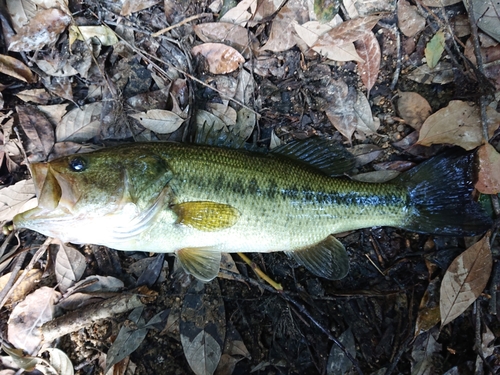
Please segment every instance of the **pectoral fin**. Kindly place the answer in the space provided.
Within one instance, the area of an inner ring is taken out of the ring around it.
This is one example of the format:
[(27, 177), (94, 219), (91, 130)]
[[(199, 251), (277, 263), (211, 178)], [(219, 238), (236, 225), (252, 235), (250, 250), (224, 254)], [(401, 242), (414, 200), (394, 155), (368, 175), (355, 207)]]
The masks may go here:
[(333, 280), (342, 279), (348, 273), (349, 267), (349, 260), (344, 246), (333, 236), (329, 236), (324, 240), (310, 247), (287, 253), (291, 256), (300, 264), (306, 267), (309, 271), (317, 276)]
[(214, 248), (203, 248), (185, 248), (177, 251), (176, 254), (184, 270), (200, 280), (206, 282), (210, 281), (218, 275), (221, 259), (221, 252), (215, 249)]
[(195, 201), (191, 202), (186, 202), (174, 205), (172, 209), (178, 216), (177, 224), (181, 224), (203, 231), (209, 232), (222, 230), (233, 226), (238, 220), (240, 215), (237, 209), (229, 205), (208, 201)]

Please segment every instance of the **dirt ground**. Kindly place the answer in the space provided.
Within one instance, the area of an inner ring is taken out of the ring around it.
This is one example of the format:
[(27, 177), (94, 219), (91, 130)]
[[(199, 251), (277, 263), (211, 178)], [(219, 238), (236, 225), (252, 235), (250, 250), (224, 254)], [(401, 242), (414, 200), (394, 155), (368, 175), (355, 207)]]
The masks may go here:
[[(356, 156), (357, 164), (353, 174), (379, 171), (371, 176), (378, 182), (388, 170), (402, 172), (460, 142), (445, 139), (427, 144), (421, 131), (425, 118), (456, 101), (479, 104), (483, 101), (498, 111), (498, 75), (494, 64), (483, 74), (463, 57), (472, 33), (460, 34), (457, 24), (470, 25), (469, 11), (461, 2), (437, 9), (420, 2), (377, 1), (383, 9), (365, 10), (358, 17), (378, 16), (351, 47), (363, 51), (359, 43), (378, 43), (380, 67), (361, 65), (360, 60), (337, 61), (309, 46), (286, 26), (313, 21), (313, 13), (326, 24), (337, 10), (336, 1), (288, 1), (267, 9), (247, 7), (251, 18), (241, 28), (248, 32), (247, 39), (211, 36), (201, 25), (218, 22), (223, 13), (238, 4), (224, 1), (222, 10), (202, 1), (155, 1), (141, 10), (124, 10), (134, 2), (81, 1), (68, 4), (73, 18), (63, 26), (52, 43), (39, 47), (6, 48), (10, 8), (2, 4), (3, 54), (12, 56), (31, 69), (35, 78), (19, 79), (2, 68), (0, 78), (3, 98), (1, 182), (5, 188), (29, 177), (23, 153), (12, 154), (7, 142), (22, 143), (32, 163), (79, 150), (79, 144), (108, 146), (123, 142), (169, 140), (188, 142), (203, 136), (200, 118), (224, 128), (237, 143), (268, 148), (295, 139), (323, 136), (343, 144)], [(124, 326), (130, 329), (113, 350), (125, 353), (109, 374), (212, 374), (257, 374), (494, 374), (500, 372), (498, 286), (500, 282), (498, 220), (489, 235), (490, 260), (487, 283), (468, 304), (468, 308), (449, 323), (440, 325), (440, 286), (452, 261), (482, 238), (456, 238), (414, 233), (389, 227), (374, 227), (338, 235), (350, 258), (350, 271), (343, 280), (332, 281), (316, 277), (284, 253), (248, 254), (251, 266), (235, 253), (225, 260), (219, 277), (204, 285), (182, 271), (173, 256), (117, 251), (93, 245), (75, 246), (86, 264), (79, 281), (95, 275), (117, 278), (124, 284), (119, 292), (82, 291), (88, 300), (67, 305), (55, 315), (74, 311), (86, 326), (57, 339), (53, 345), (68, 355), (76, 374), (105, 374), (106, 359), (121, 357), (110, 349)], [(38, 260), (34, 253), (47, 243), (45, 237), (32, 231), (20, 231), (18, 251), (10, 258), (0, 258), (2, 275), (29, 267), (42, 271), (31, 290), (46, 287), (61, 291), (64, 298), (71, 293), (61, 289), (56, 260), (57, 248), (52, 242)], [(442, 82), (434, 70), (427, 74), (433, 82), (412, 78), (410, 73), (430, 59), (425, 49), (440, 29), (449, 33), (441, 60), (452, 65), (453, 79)], [(93, 322), (94, 302), (139, 295), (143, 306), (130, 317), (130, 310)], [(81, 26), (108, 25), (119, 37), (119, 42), (71, 40), (69, 23)], [(193, 47), (215, 42), (234, 47), (232, 61), (211, 60), (216, 47), (207, 46), (209, 52), (193, 53)], [(9, 341), (8, 324), (18, 300), (2, 307), (0, 322), (3, 342)], [(498, 195), (482, 194), (481, 202), (494, 220), (499, 218)], [(403, 108), (401, 92), (417, 93), (429, 106), (428, 112), (415, 101)], [(72, 119), (72, 131), (58, 127), (75, 107), (80, 109), (85, 119)], [(496, 116), (488, 134), (490, 144), (498, 150), (500, 138)], [(422, 17), (412, 37), (401, 19), (415, 17), (414, 10)], [(76, 73), (64, 75), (42, 68), (40, 60), (49, 61), (61, 71), (72, 65)], [(169, 111), (170, 125), (154, 123), (153, 110)], [(15, 238), (3, 236), (2, 257), (17, 246)], [(283, 287), (277, 291), (254, 272), (255, 266)], [(15, 368), (4, 351), (0, 374), (11, 374)], [(59, 117), (41, 107), (67, 105)], [(498, 44), (491, 42), (486, 58), (494, 62)], [(343, 4), (339, 11), (344, 20), (355, 19)], [(44, 92), (29, 93), (35, 100), (17, 95), (35, 88)], [(68, 319), (60, 318), (57, 325), (69, 325)], [(171, 27), (158, 36), (153, 33)]]

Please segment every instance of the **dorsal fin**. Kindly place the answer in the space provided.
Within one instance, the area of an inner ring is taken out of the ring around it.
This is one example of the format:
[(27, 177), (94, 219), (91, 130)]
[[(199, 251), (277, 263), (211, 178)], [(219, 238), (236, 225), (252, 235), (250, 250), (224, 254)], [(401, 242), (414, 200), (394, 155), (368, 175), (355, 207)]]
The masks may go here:
[(347, 151), (343, 146), (330, 140), (324, 139), (317, 137), (314, 137), (303, 140), (294, 140), (284, 145), (278, 147), (270, 151), (274, 154), (281, 155), (306, 164), (330, 176), (339, 176), (351, 171), (355, 164), (354, 156)]

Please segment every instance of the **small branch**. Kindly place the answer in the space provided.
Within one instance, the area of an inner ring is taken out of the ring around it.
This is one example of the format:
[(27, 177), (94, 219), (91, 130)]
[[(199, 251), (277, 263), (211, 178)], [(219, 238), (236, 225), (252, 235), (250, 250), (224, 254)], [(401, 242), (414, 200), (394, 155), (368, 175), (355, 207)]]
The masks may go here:
[(181, 27), (183, 25), (187, 23), (200, 18), (209, 17), (213, 16), (213, 14), (211, 13), (204, 13), (196, 15), (187, 18), (176, 24), (163, 29), (156, 32), (152, 34), (152, 37), (157, 37), (175, 28)]
[(253, 262), (244, 254), (242, 253), (238, 253), (238, 254), (246, 264), (248, 264), (253, 270), (256, 274), (268, 283), (275, 289), (279, 291), (283, 291), (283, 288), (280, 283), (277, 282), (272, 279), (266, 274)]

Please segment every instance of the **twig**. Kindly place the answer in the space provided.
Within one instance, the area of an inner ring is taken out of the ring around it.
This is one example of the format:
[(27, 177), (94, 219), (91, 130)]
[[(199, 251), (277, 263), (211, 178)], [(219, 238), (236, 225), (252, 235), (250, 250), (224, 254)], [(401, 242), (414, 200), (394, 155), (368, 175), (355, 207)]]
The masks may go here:
[(272, 279), (265, 273), (253, 262), (244, 254), (242, 253), (238, 253), (238, 254), (246, 264), (247, 264), (253, 269), (256, 274), (268, 283), (275, 289), (279, 291), (283, 291), (283, 288), (281, 284), (277, 282)]
[(152, 37), (157, 37), (173, 29), (181, 26), (187, 23), (200, 18), (209, 17), (214, 15), (211, 13), (200, 13), (202, 14), (195, 15), (187, 18), (176, 24), (163, 29), (156, 32), (152, 34)]
[(328, 337), (332, 341), (337, 345), (351, 362), (359, 375), (364, 375), (357, 361), (347, 350), (344, 345), (333, 336), (330, 331), (318, 322), (308, 311), (303, 305), (296, 301), (287, 293), (283, 291), (279, 291), (265, 284), (260, 283), (256, 280), (249, 277), (244, 276), (240, 274), (234, 273), (225, 269), (221, 269), (220, 272), (227, 274), (231, 276), (237, 280), (244, 281), (255, 286), (260, 287), (272, 293), (276, 293), (284, 299), (292, 304), (302, 313)]

